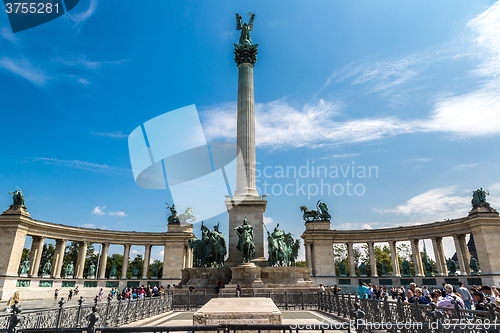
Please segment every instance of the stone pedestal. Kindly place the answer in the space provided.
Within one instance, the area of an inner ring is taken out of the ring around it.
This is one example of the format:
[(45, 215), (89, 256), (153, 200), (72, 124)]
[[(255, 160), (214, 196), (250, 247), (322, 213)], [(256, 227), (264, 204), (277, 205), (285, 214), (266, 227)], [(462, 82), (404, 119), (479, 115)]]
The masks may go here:
[(231, 267), (232, 278), (230, 282), (227, 286), (228, 288), (235, 287), (239, 284), (243, 288), (264, 288), (265, 286), (261, 278), (261, 272), (262, 268), (257, 266), (253, 263), (243, 263), (235, 267)]
[(197, 288), (214, 288), (217, 284), (219, 278), (225, 285), (231, 282), (231, 270), (229, 267), (211, 268), (204, 268), (200, 267), (198, 268), (188, 268), (182, 270), (182, 279), (180, 284), (183, 288), (185, 286), (189, 287), (191, 286)]
[(261, 278), (263, 282), (267, 288), (306, 288), (317, 287), (317, 285), (312, 281), (311, 276), (311, 268), (293, 267), (263, 267), (261, 270)]
[(282, 314), (271, 299), (261, 297), (255, 298), (246, 297), (242, 298), (213, 298), (193, 315), (193, 325), (223, 325), (234, 324), (239, 325), (244, 324), (253, 325), (282, 324)]
[(238, 236), (234, 228), (242, 224), (246, 214), (248, 223), (253, 227), (255, 248), (255, 258), (251, 261), (260, 266), (267, 266), (268, 262), (264, 255), (264, 228), (263, 215), (266, 209), (267, 201), (263, 200), (259, 197), (243, 197), (235, 196), (230, 199), (225, 201), (229, 216), (229, 228), (228, 257), (224, 264), (229, 267), (234, 266), (242, 262), (242, 254), (236, 248), (238, 241)]

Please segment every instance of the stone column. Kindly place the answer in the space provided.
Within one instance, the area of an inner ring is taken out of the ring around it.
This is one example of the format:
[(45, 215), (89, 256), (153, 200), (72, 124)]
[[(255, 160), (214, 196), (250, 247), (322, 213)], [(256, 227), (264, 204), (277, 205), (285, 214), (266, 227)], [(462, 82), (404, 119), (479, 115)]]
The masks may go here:
[(61, 239), (57, 239), (56, 241), (56, 245), (52, 262), (52, 267), (51, 276), (54, 278), (60, 278), (61, 274), (61, 271), (64, 259), (65, 251), (66, 244), (67, 240)]
[(423, 266), (420, 251), (419, 243), (419, 239), (412, 239), (411, 241), (412, 253), (413, 263), (414, 261), (415, 276), (424, 276)]
[(400, 271), (399, 261), (397, 253), (396, 241), (389, 241), (391, 255), (392, 267), (393, 272), (393, 276), (397, 277), (401, 276)]
[(130, 249), (131, 244), (124, 244), (124, 251), (122, 264), (121, 279), (126, 279), (127, 270), (128, 268), (128, 264)]
[(370, 261), (371, 275), (373, 277), (378, 277), (376, 261), (374, 250), (374, 242), (368, 242), (368, 248)]
[(151, 251), (152, 245), (148, 245), (150, 244), (146, 245), (145, 246), (145, 254), (144, 259), (143, 270), (142, 279), (147, 279), (148, 277), (149, 270), (149, 266)]
[(87, 248), (87, 242), (81, 241), (80, 243), (79, 241), (78, 255), (75, 270), (75, 278), (78, 279), (82, 279), (84, 271), (85, 263)]
[(43, 237), (37, 236), (33, 236), (32, 239), (32, 244), (30, 253), (29, 257), (30, 263), (31, 261), (30, 268), (28, 274), (29, 277), (37, 277), (41, 259), (43, 248), (45, 238)]
[(470, 254), (469, 254), (465, 239), (465, 234), (460, 234), (462, 235), (453, 235), (454, 242), (457, 255), (458, 263), (460, 271), (460, 275), (470, 275), (470, 269), (469, 265), (470, 259)]
[(235, 60), (238, 65), (238, 86), (237, 109), (237, 145), (242, 156), (242, 160), (237, 158), (237, 188), (234, 195), (253, 196), (259, 196), (256, 187), (256, 172), (255, 143), (255, 119), (253, 71), (256, 58), (247, 56), (249, 51), (257, 53), (257, 45), (235, 47)]
[(313, 264), (312, 266), (311, 246), (311, 243), (309, 242), (305, 242), (305, 249), (306, 263), (306, 267), (308, 268), (312, 268)]
[(447, 274), (447, 269), (444, 250), (442, 242), (442, 237), (432, 237), (431, 239), (432, 241), (435, 259), (438, 273), (437, 275), (440, 276), (446, 276)]
[(184, 268), (188, 268), (189, 266), (189, 246), (190, 245), (186, 244), (184, 246)]
[(98, 278), (101, 279), (106, 279), (105, 274), (106, 270), (108, 253), (109, 249), (110, 243), (102, 243), (101, 247), (101, 251), (99, 263), (98, 274)]
[(356, 277), (356, 268), (354, 260), (353, 249), (353, 242), (348, 242), (347, 245), (348, 254), (349, 268), (349, 275), (352, 277)]

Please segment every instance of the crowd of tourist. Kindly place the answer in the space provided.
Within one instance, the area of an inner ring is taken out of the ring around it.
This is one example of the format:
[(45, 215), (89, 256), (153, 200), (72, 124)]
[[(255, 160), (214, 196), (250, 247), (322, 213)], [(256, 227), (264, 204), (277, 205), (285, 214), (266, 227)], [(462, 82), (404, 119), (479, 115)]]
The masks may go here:
[[(391, 286), (390, 288), (365, 283), (360, 281), (357, 290), (358, 295), (362, 298), (376, 299), (381, 300), (388, 296), (394, 300), (399, 298), (406, 304), (411, 304), (415, 303), (427, 305), (433, 303), (440, 307), (454, 307), (456, 302), (461, 309), (486, 310), (488, 302), (492, 304), (496, 312), (500, 312), (500, 291), (494, 286), (492, 287), (485, 285), (479, 287), (474, 286), (469, 289), (465, 287), (462, 282), (458, 282), (458, 287), (448, 284), (443, 283), (441, 288), (437, 288), (433, 287), (429, 290), (427, 286), (418, 287), (415, 283), (411, 283), (408, 289), (403, 286), (397, 287)], [(336, 285), (330, 288), (334, 295), (338, 293), (342, 290)], [(319, 292), (325, 292), (327, 288), (320, 283)]]

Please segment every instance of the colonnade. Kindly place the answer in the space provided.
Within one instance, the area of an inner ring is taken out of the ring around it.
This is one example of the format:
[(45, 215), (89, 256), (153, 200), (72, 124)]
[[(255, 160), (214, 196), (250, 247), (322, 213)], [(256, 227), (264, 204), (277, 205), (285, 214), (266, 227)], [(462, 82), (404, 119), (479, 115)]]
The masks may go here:
[(306, 257), (306, 266), (312, 269), (312, 276), (317, 277), (316, 281), (321, 281), (321, 278), (328, 278), (324, 281), (335, 281), (336, 276), (333, 255), (333, 244), (345, 244), (347, 249), (349, 277), (357, 277), (354, 256), (354, 244), (367, 244), (369, 263), (365, 263), (370, 269), (371, 277), (378, 278), (377, 265), (375, 254), (375, 243), (388, 243), (390, 251), (393, 277), (402, 277), (401, 263), (398, 259), (397, 242), (409, 242), (411, 246), (411, 254), (414, 267), (415, 277), (425, 277), (425, 272), (421, 254), (420, 241), (431, 239), (436, 264), (437, 276), (445, 277), (453, 274), (449, 274), (443, 243), (443, 237), (452, 237), (457, 256), (459, 276), (473, 276), (470, 266), (471, 257), (466, 242), (466, 236), (470, 235), (474, 237), (477, 255), (481, 270), (481, 276), (494, 283), (500, 282), (500, 261), (497, 257), (500, 249), (500, 218), (498, 212), (488, 206), (488, 211), (473, 209), (467, 217), (439, 222), (406, 227), (357, 230), (332, 230), (329, 221), (311, 221), (305, 223), (306, 230), (302, 236), (304, 240)]
[[(28, 259), (30, 263), (26, 278), (44, 278), (57, 279), (61, 278), (67, 241), (75, 241), (79, 243), (77, 259), (74, 265), (74, 272), (73, 279), (83, 279), (88, 243), (101, 244), (97, 272), (97, 279), (106, 279), (105, 274), (110, 245), (123, 245), (123, 258), (121, 275), (115, 278), (125, 279), (130, 255), (131, 246), (144, 246), (144, 259), (143, 274), (138, 279), (147, 279), (152, 248), (154, 246), (162, 247), (164, 251), (162, 279), (178, 280), (182, 279), (181, 269), (192, 267), (192, 251), (189, 246), (189, 239), (194, 237), (192, 224), (181, 224), (168, 225), (168, 231), (161, 233), (114, 231), (74, 227), (34, 220), (26, 210), (12, 205), (11, 208), (0, 215), (0, 251), (3, 255), (0, 259), (0, 277), (18, 277), (18, 271), (26, 238), (31, 235), (32, 241)], [(51, 265), (50, 276), (38, 276), (44, 244), (49, 239), (54, 239), (56, 243)]]
[[(471, 257), (467, 247), (465, 233), (458, 235), (453, 235), (460, 273), (460, 275), (471, 275), (471, 270), (469, 264)], [(437, 276), (448, 276), (448, 270), (442, 241), (442, 237), (431, 237), (437, 270)], [(420, 241), (425, 239), (414, 238), (410, 240), (415, 276), (424, 276), (425, 274), (421, 256)], [(401, 277), (401, 271), (397, 248), (397, 241), (389, 241), (390, 252), (392, 267), (392, 276)], [(370, 271), (372, 277), (378, 277), (376, 257), (375, 256), (375, 242), (369, 241), (364, 243), (368, 248), (368, 255)], [(364, 244), (362, 243), (347, 242), (342, 244), (346, 245), (347, 251), (349, 274), (352, 277), (356, 277), (356, 269), (357, 265), (354, 259), (354, 244)], [(312, 251), (313, 241), (305, 241), (306, 253), (306, 263), (307, 267), (313, 269), (313, 276), (315, 273), (314, 269), (316, 265), (312, 264), (317, 260), (317, 256), (320, 255), (317, 251)], [(332, 271), (332, 276), (335, 276), (335, 271)]]

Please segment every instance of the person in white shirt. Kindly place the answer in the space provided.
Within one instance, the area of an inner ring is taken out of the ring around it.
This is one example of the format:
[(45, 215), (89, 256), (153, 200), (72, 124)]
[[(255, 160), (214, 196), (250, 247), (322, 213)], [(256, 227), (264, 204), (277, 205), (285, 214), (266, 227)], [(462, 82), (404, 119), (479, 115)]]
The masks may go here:
[(465, 308), (464, 303), (461, 297), (454, 294), (453, 291), (453, 286), (449, 284), (445, 284), (444, 289), (446, 293), (446, 296), (442, 298), (442, 299), (438, 301), (438, 306), (443, 307), (448, 307), (453, 308), (454, 306), (453, 301), (458, 301), (459, 303), (459, 307), (464, 308)]

